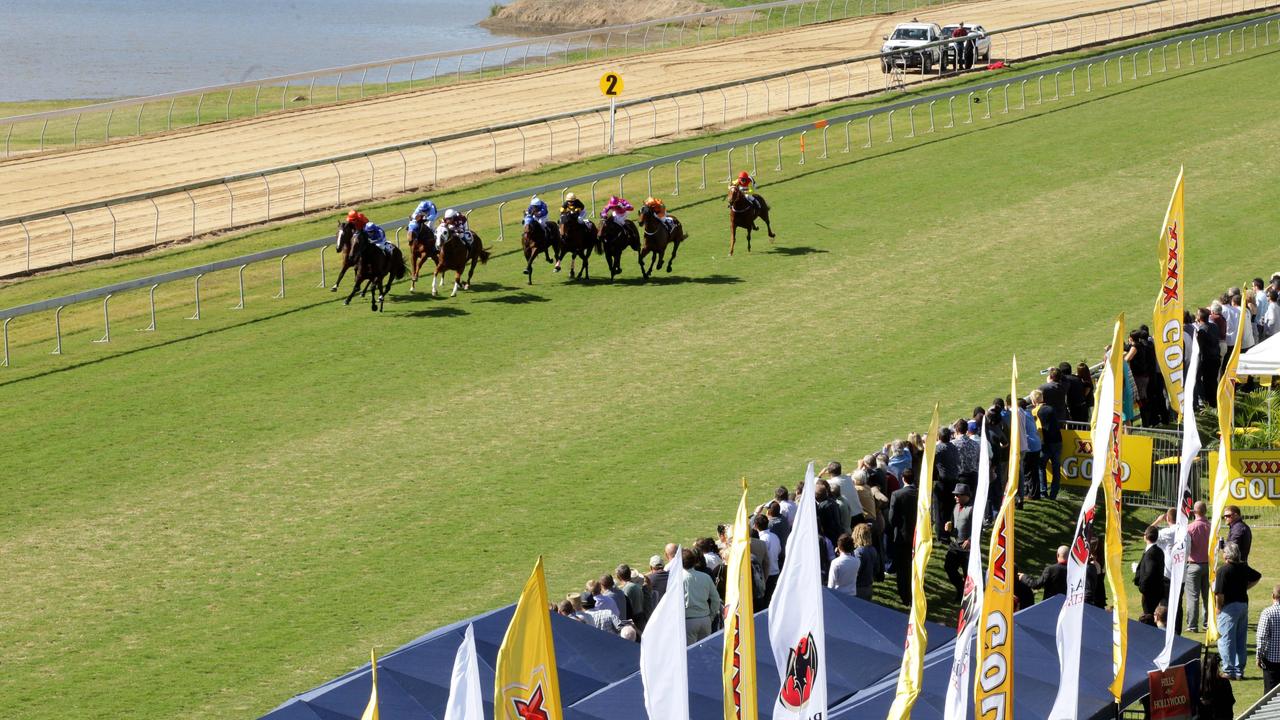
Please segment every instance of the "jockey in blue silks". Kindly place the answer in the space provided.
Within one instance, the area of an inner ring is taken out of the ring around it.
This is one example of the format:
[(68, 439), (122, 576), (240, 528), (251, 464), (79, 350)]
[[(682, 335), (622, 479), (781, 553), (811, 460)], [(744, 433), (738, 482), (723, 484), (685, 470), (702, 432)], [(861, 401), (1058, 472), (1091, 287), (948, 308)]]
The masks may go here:
[(438, 212), (436, 206), (429, 200), (423, 200), (411, 214), (410, 221), (407, 230), (410, 236), (414, 235), (422, 228), (431, 231), (438, 216)]
[(362, 231), (369, 242), (387, 254), (391, 254), (394, 247), (387, 239), (384, 230), (375, 223), (369, 222), (363, 227)]
[(549, 208), (545, 202), (536, 195), (532, 197), (522, 223), (526, 226), (531, 222), (536, 221), (542, 225), (545, 232), (549, 234), (553, 233), (553, 225), (549, 218)]

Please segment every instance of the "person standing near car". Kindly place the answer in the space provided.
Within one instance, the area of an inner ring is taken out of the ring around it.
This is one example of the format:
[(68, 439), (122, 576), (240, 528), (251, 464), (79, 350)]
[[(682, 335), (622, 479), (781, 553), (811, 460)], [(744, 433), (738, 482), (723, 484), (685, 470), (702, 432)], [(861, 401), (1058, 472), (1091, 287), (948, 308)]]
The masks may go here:
[[(967, 70), (972, 68), (974, 61), (974, 43), (970, 40), (966, 40), (956, 45), (957, 63), (957, 68)], [(952, 38), (966, 38), (970, 33), (962, 21), (952, 33)]]

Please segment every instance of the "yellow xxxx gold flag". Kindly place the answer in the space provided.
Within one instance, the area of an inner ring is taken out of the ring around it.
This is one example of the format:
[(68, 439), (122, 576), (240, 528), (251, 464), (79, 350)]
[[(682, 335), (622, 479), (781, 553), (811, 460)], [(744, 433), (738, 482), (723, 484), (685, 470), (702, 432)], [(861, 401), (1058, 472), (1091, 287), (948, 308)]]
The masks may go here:
[[(1112, 424), (1112, 436), (1107, 459), (1107, 475), (1103, 482), (1106, 509), (1105, 556), (1107, 568), (1123, 568), (1123, 547), (1121, 521), (1122, 502), (1121, 423)], [(1109, 688), (1118, 703), (1124, 688), (1125, 664), (1127, 650), (1128, 620), (1127, 585), (1121, 572), (1107, 572), (1106, 577), (1113, 599), (1113, 665), (1114, 679)], [(1113, 417), (1123, 417), (1124, 374), (1121, 365), (1121, 351), (1126, 334), (1123, 315), (1115, 320), (1112, 340), (1113, 350), (1108, 356), (1111, 366), (1114, 390), (1112, 411)]]
[[(1244, 325), (1249, 313), (1241, 311), (1235, 344), (1228, 359), (1217, 389), (1217, 409), (1220, 435), (1221, 439), (1211, 496), (1212, 510), (1210, 542), (1210, 572), (1216, 572), (1218, 557), (1218, 540), (1222, 516), (1229, 499), (1227, 488), (1231, 466), (1232, 442), (1234, 426), (1235, 390), (1239, 380), (1238, 367)], [(1206, 633), (1206, 644), (1218, 641), (1219, 633), (1216, 616), (1218, 610), (1214, 593), (1210, 592), (1208, 596), (1208, 619)]]
[(519, 720), (532, 717), (559, 720), (563, 717), (558, 686), (558, 676), (542, 558), (539, 557), (518, 601), (516, 608), (498, 653), (495, 671), (495, 720)]
[(727, 564), (723, 661), (723, 678), (724, 720), (757, 720), (757, 689), (752, 576), (747, 505), (747, 485), (743, 478), (740, 502), (733, 528), (732, 543)]
[(1161, 284), (1153, 309), (1152, 335), (1161, 372), (1171, 405), (1177, 412), (1181, 411), (1185, 383), (1183, 342), (1184, 296), (1186, 264), (1186, 242), (1183, 171), (1180, 170), (1161, 230), (1158, 250)]

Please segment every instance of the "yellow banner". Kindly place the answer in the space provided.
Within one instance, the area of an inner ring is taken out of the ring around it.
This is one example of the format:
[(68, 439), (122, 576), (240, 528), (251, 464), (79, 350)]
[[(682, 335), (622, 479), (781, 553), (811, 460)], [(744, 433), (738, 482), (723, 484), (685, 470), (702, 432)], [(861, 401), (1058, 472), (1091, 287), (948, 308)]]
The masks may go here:
[[(1120, 461), (1121, 483), (1125, 492), (1150, 492), (1152, 485), (1152, 465), (1155, 441), (1150, 437), (1122, 433)], [(1090, 485), (1092, 460), (1092, 445), (1089, 432), (1080, 430), (1062, 430), (1063, 439), (1061, 464), (1064, 485), (1086, 488)]]
[[(1112, 349), (1109, 355), (1114, 385), (1110, 447), (1107, 460), (1107, 474), (1103, 481), (1106, 501), (1106, 517), (1105, 552), (1107, 568), (1123, 568), (1123, 544), (1121, 528), (1122, 490), (1124, 479), (1123, 446), (1120, 420), (1123, 416), (1123, 392), (1124, 376), (1120, 361), (1125, 335), (1123, 315), (1116, 319), (1113, 332)], [(1128, 612), (1126, 583), (1121, 572), (1106, 573), (1113, 600), (1113, 680), (1110, 689), (1117, 702), (1121, 701), (1124, 688), (1125, 664), (1127, 649)], [(1144, 462), (1136, 463), (1146, 470), (1146, 487), (1150, 488), (1151, 452), (1149, 448)]]
[[(982, 624), (979, 629), (978, 656), (978, 671), (975, 683), (975, 717), (985, 720), (1013, 720), (1013, 670), (1014, 644), (1013, 638), (1015, 533), (1014, 526), (1021, 433), (1011, 433), (1009, 476), (989, 541), (989, 562), (984, 591)], [(1018, 397), (1016, 356), (1013, 361), (1011, 397)], [(1019, 412), (1011, 414), (1012, 426), (1020, 429)], [(975, 508), (975, 515), (985, 512), (985, 508)]]
[[(1280, 506), (1280, 450), (1232, 450), (1227, 455), (1226, 498), (1222, 505), (1232, 504), (1244, 507), (1271, 507)], [(1220, 459), (1218, 450), (1208, 453), (1208, 467), (1212, 470), (1218, 467)]]
[(927, 631), (926, 627), (927, 603), (925, 576), (932, 550), (933, 541), (932, 508), (933, 483), (932, 472), (939, 425), (939, 411), (935, 404), (926, 440), (919, 484), (913, 558), (911, 567), (912, 581), (912, 601), (903, 660), (901, 666), (895, 699), (888, 713), (888, 720), (908, 720), (921, 688), (924, 655), (927, 644)]
[[(1238, 382), (1238, 365), (1244, 325), (1248, 317), (1248, 312), (1241, 312), (1234, 346), (1229, 356), (1217, 389), (1217, 409), (1221, 444), (1219, 461), (1213, 466), (1215, 472), (1211, 495), (1212, 510), (1209, 552), (1211, 577), (1216, 575), (1218, 552), (1218, 537), (1224, 508), (1229, 504), (1229, 482), (1234, 453), (1231, 447), (1234, 430), (1235, 389)], [(1216, 642), (1219, 636), (1216, 618), (1217, 610), (1215, 593), (1210, 592), (1208, 596), (1208, 619), (1206, 631), (1206, 643)]]
[(723, 673), (724, 720), (757, 720), (757, 692), (752, 577), (747, 506), (747, 486), (744, 478), (740, 503), (733, 528), (733, 539), (727, 566), (724, 643), (722, 673)]
[(1182, 409), (1184, 384), (1183, 369), (1184, 358), (1183, 339), (1185, 261), (1185, 221), (1183, 172), (1180, 170), (1160, 234), (1158, 257), (1161, 285), (1153, 310), (1152, 337), (1171, 406), (1178, 412)]
[(563, 717), (559, 694), (557, 669), (542, 560), (540, 556), (522, 592), (497, 656), (495, 672), (495, 720), (519, 720), (532, 717), (559, 720)]

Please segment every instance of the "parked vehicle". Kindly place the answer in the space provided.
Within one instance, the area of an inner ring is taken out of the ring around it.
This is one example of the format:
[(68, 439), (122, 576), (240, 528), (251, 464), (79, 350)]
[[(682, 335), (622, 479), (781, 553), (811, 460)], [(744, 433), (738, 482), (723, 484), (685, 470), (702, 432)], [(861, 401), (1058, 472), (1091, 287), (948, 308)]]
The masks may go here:
[(933, 68), (941, 63), (941, 47), (924, 47), (943, 38), (941, 27), (935, 23), (910, 22), (898, 24), (891, 35), (885, 37), (881, 53), (894, 53), (882, 57), (882, 71), (887, 74), (895, 67), (919, 67), (924, 74), (931, 72)]

